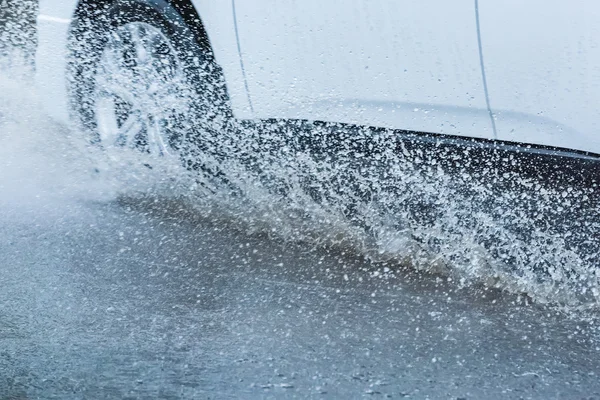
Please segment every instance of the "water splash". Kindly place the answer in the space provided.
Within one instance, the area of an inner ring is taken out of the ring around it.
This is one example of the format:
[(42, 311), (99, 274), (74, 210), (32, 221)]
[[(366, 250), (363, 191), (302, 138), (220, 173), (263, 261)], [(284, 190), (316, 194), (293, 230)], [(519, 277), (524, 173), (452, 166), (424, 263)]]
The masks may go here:
[[(196, 136), (194, 148), (181, 152), (188, 169), (178, 164), (153, 160), (152, 168), (136, 154), (112, 150), (109, 154), (90, 144), (91, 133), (52, 124), (46, 117), (31, 114), (37, 101), (34, 86), (3, 79), (0, 115), (5, 143), (1, 153), (4, 164), (17, 163), (33, 155), (38, 161), (25, 173), (51, 177), (52, 188), (86, 187), (87, 192), (124, 193), (138, 192), (183, 198), (191, 205), (203, 211), (227, 216), (229, 223), (240, 224), (250, 231), (270, 234), (284, 240), (305, 242), (314, 246), (343, 246), (374, 260), (388, 260), (422, 270), (447, 274), (462, 285), (482, 284), (524, 294), (539, 302), (556, 304), (566, 309), (596, 313), (600, 305), (598, 190), (596, 185), (579, 185), (557, 177), (555, 173), (539, 176), (523, 174), (529, 167), (522, 159), (500, 151), (481, 152), (479, 147), (455, 148), (434, 137), (422, 142), (414, 135), (383, 129), (362, 128), (330, 123), (314, 123), (303, 121), (215, 121), (214, 116), (198, 124), (205, 128), (188, 127)], [(3, 192), (8, 193), (9, 178), (5, 174)], [(69, 159), (70, 169), (61, 168), (65, 158)]]
[(481, 161), (481, 155), (467, 149), (457, 151), (437, 144), (420, 145), (410, 137), (391, 130), (359, 128), (333, 124), (270, 121), (259, 123), (233, 124), (225, 136), (229, 136), (230, 150), (227, 157), (214, 161), (224, 174), (227, 188), (220, 196), (208, 196), (254, 229), (268, 231), (286, 240), (305, 241), (316, 244), (349, 246), (375, 260), (394, 260), (422, 270), (449, 274), (464, 285), (477, 283), (525, 294), (539, 302), (558, 304), (571, 310), (597, 310), (600, 305), (600, 276), (598, 264), (598, 204), (597, 187), (560, 182), (555, 175), (537, 177), (523, 174), (520, 168), (503, 168), (502, 163), (517, 165), (521, 162), (502, 152), (490, 151), (488, 159)]

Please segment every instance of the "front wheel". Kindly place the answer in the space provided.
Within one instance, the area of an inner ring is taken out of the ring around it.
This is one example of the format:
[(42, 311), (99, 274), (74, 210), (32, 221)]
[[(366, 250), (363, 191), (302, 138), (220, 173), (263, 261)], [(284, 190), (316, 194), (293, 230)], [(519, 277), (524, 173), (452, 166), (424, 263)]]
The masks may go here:
[(179, 14), (167, 2), (151, 1), (152, 5), (140, 0), (128, 1), (117, 0), (103, 10), (101, 15), (92, 17), (93, 12), (82, 13), (71, 30), (70, 91), (75, 120), (82, 128), (91, 133), (91, 141), (102, 146), (110, 157), (133, 155), (148, 165), (162, 161), (184, 162), (187, 167), (201, 167), (218, 153), (218, 136), (228, 129), (228, 123), (232, 120), (225, 84), (220, 69), (214, 61), (211, 49), (196, 42), (193, 33)]

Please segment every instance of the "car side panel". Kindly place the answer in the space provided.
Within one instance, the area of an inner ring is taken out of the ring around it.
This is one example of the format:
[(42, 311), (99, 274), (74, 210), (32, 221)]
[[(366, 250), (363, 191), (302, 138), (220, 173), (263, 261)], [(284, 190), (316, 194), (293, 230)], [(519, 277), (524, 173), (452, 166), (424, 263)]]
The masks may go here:
[(491, 107), (495, 116), (499, 139), (504, 140), (562, 147), (600, 153), (600, 3), (594, 0), (505, 0), (501, 1), (481, 1), (479, 6), (483, 52)]
[(237, 118), (250, 118), (252, 117), (239, 57), (233, 14), (233, 7), (231, 1), (198, 0), (193, 0), (193, 4), (199, 14), (210, 41), (217, 62), (223, 69), (234, 114)]
[(241, 54), (245, 66), (250, 95), (256, 118), (296, 118), (339, 122), (486, 138), (494, 138), (486, 103), (478, 47), (475, 6), (472, 0), (443, 1), (439, 0), (383, 0), (374, 2), (366, 0), (235, 0)]

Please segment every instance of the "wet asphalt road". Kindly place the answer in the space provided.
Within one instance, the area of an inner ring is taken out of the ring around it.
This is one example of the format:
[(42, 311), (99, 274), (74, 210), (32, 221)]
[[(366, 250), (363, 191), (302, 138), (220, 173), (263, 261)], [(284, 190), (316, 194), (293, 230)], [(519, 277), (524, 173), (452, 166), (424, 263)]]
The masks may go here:
[(98, 399), (311, 398), (520, 399), (600, 399), (600, 343), (593, 328), (543, 307), (520, 304), (515, 296), (475, 288), (463, 289), (441, 277), (417, 274), (394, 265), (374, 264), (341, 249), (315, 249), (305, 245), (284, 243), (256, 234), (248, 234), (229, 218), (192, 209), (183, 202), (160, 195), (134, 193), (95, 181), (85, 154), (74, 150), (69, 134), (43, 117), (32, 114), (32, 100), (17, 86), (0, 116), (0, 248), (0, 399)]
[(420, 276), (397, 267), (372, 264), (338, 250), (318, 250), (282, 243), (238, 230), (220, 218), (190, 211), (183, 203), (140, 195), (103, 200), (27, 194), (2, 203), (0, 214), (0, 399), (157, 398), (430, 398), (434, 399), (519, 398), (600, 398), (600, 345), (583, 325), (540, 307), (517, 305), (515, 297), (477, 289), (456, 290), (456, 284), (431, 276)]

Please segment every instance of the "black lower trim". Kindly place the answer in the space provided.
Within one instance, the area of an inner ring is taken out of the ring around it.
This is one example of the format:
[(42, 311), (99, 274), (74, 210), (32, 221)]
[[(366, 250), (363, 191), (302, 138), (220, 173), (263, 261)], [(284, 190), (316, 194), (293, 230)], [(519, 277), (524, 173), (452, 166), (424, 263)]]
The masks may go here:
[(600, 155), (588, 152), (547, 146), (494, 140), (381, 128), (317, 121), (268, 119), (260, 121), (243, 121), (247, 126), (260, 124), (265, 132), (284, 127), (295, 130), (295, 143), (302, 148), (309, 147), (313, 153), (331, 152), (333, 156), (340, 149), (351, 150), (363, 157), (380, 153), (392, 147), (399, 153), (405, 153), (413, 157), (418, 153), (419, 157), (418, 162), (427, 165), (438, 165), (446, 170), (463, 171), (476, 174), (480, 173), (501, 175), (507, 172), (515, 172), (524, 177), (539, 179), (548, 186), (579, 185), (589, 187), (597, 187), (600, 182)]

